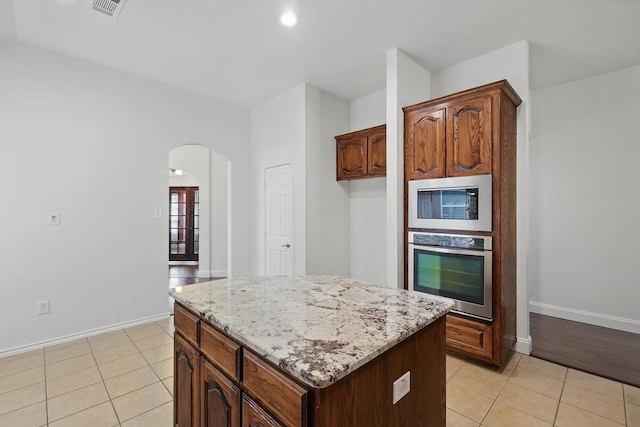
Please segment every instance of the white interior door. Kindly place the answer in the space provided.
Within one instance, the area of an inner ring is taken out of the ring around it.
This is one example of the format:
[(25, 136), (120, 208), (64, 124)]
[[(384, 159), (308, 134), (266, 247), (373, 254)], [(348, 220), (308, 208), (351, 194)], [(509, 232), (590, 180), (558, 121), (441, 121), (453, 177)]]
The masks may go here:
[(293, 249), (293, 217), (292, 184), (292, 168), (290, 163), (265, 169), (265, 197), (266, 203), (265, 216), (265, 225), (266, 263), (265, 270), (266, 275), (294, 276)]

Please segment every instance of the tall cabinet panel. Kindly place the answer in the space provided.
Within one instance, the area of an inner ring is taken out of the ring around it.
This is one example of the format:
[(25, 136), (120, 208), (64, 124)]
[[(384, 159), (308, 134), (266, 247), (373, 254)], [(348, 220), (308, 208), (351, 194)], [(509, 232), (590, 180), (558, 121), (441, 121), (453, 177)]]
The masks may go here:
[[(447, 348), (498, 365), (504, 363), (506, 354), (515, 347), (516, 335), (516, 139), (517, 108), (522, 101), (507, 81), (504, 80), (403, 108), (405, 119), (405, 195), (410, 180), (492, 174), (492, 230), (478, 233), (492, 236), (493, 246), (492, 271), (492, 321), (485, 321), (454, 313), (447, 315)], [(462, 234), (470, 234), (465, 231), (455, 230), (424, 230)], [(405, 216), (407, 213), (407, 197), (405, 197)]]

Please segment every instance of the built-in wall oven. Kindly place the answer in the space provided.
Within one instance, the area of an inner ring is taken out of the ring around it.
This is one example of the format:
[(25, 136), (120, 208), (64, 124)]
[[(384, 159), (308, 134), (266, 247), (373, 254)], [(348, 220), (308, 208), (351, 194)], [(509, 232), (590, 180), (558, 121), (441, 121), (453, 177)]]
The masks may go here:
[(446, 234), (414, 231), (409, 231), (408, 236), (408, 283), (409, 289), (434, 295), (453, 299), (455, 304), (453, 311), (485, 320), (492, 320), (492, 236)]

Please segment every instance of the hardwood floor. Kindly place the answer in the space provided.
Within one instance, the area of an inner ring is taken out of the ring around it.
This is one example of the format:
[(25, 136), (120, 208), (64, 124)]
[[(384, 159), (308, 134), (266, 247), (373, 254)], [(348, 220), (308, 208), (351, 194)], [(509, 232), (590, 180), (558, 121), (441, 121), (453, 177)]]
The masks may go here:
[(640, 334), (627, 332), (531, 313), (530, 318), (530, 326), (533, 343), (532, 356), (635, 386), (640, 388)]
[(213, 280), (220, 279), (220, 277), (198, 278), (198, 262), (169, 262), (169, 288), (171, 288)]

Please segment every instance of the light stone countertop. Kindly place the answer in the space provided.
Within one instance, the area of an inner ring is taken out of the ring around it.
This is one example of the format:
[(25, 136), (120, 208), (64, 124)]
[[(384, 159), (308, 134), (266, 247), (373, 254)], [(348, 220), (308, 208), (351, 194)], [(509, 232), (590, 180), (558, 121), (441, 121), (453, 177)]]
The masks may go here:
[(330, 385), (447, 313), (453, 307), (453, 302), (445, 299), (436, 299), (425, 294), (369, 284), (338, 276), (308, 276), (304, 277), (248, 277), (224, 279), (176, 288), (169, 291), (172, 297), (237, 340), (243, 345), (266, 358), (305, 383), (313, 387), (322, 388)]

